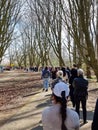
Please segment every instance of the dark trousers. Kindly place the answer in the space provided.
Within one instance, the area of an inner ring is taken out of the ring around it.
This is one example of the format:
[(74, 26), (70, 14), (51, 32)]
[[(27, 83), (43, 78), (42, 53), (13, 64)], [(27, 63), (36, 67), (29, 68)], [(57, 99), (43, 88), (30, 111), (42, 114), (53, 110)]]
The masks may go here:
[(79, 99), (77, 96), (77, 99), (75, 101), (76, 105), (75, 103), (76, 107), (76, 111), (80, 117), (80, 104), (81, 102), (83, 113), (83, 120), (85, 124), (87, 116), (86, 103), (86, 98), (84, 97), (83, 99)]
[(75, 107), (75, 103), (74, 96), (74, 89), (72, 85), (70, 88), (70, 97), (73, 107)]

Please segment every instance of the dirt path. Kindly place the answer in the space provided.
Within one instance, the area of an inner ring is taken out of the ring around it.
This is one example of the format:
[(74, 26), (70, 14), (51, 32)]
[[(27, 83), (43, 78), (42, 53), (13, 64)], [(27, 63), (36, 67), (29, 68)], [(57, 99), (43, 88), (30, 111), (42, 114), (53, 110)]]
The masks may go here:
[[(0, 130), (42, 130), (41, 115), (41, 113), (43, 109), (51, 104), (50, 99), (51, 90), (50, 90), (47, 92), (42, 92), (41, 86), (40, 88), (35, 91), (34, 90), (32, 87), (31, 91), (32, 89), (31, 93), (24, 93), (26, 94), (25, 96), (21, 96), (21, 93), (20, 96), (19, 102), (15, 99), (18, 103), (17, 102), (18, 105), (12, 103), (12, 107), (10, 105), (9, 109), (7, 104), (7, 108), (3, 111), (0, 112)], [(80, 130), (90, 130), (93, 117), (94, 107), (95, 109), (95, 104), (98, 94), (98, 83), (90, 83), (89, 88), (89, 97), (87, 103), (87, 111), (88, 111), (87, 115), (88, 123), (84, 125), (82, 125), (82, 122), (81, 122), (81, 126)], [(38, 76), (35, 74), (26, 74), (25, 80), (29, 75), (29, 79), (31, 75), (35, 77), (34, 75)], [(68, 107), (72, 107), (71, 103), (69, 100)], [(82, 121), (82, 109), (81, 111), (81, 121)], [(15, 109), (13, 106), (16, 106)], [(21, 102), (20, 106), (19, 103), (20, 102)], [(23, 105), (22, 103), (23, 101)], [(23, 81), (23, 78), (22, 79)]]
[(0, 110), (3, 110), (15, 107), (15, 103), (17, 107), (17, 105), (22, 103), (23, 105), (23, 101), (21, 100), (24, 100), (23, 97), (30, 94), (31, 93), (32, 95), (32, 93), (37, 91), (38, 90), (42, 87), (41, 82), (40, 73), (31, 72), (27, 73), (23, 71), (7, 71), (9, 72), (0, 73)]
[[(42, 92), (42, 90), (39, 90), (37, 94), (27, 97), (26, 96), (27, 100), (27, 101), (25, 105), (19, 109), (14, 113), (13, 114), (13, 115), (4, 122), (1, 125), (0, 130), (42, 130), (41, 115), (41, 113), (43, 109), (51, 104), (50, 99), (51, 90), (50, 90), (47, 92)], [(87, 105), (88, 113), (87, 112), (88, 118), (87, 116), (88, 122), (88, 123), (84, 125), (83, 126), (81, 122), (81, 124), (80, 130), (90, 130), (91, 125), (93, 117), (93, 113), (95, 104), (95, 97), (93, 97), (94, 95), (91, 94), (91, 92), (89, 92), (89, 96), (91, 96), (91, 97), (89, 97)], [(71, 107), (71, 102), (69, 102), (68, 105), (68, 107)], [(81, 111), (81, 120), (82, 122), (82, 109)]]

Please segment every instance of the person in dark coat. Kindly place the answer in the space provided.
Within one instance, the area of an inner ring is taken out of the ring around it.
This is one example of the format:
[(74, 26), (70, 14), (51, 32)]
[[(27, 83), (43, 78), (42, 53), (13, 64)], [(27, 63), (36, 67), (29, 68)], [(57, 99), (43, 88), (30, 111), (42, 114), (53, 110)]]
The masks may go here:
[(69, 84), (70, 92), (70, 97), (73, 107), (75, 107), (75, 102), (73, 92), (74, 92), (73, 81), (75, 77), (76, 79), (77, 75), (77, 67), (74, 63), (73, 66), (73, 68), (71, 70), (71, 75), (69, 79), (69, 82), (70, 86)]
[(91, 125), (91, 130), (98, 130), (98, 98), (96, 102), (95, 109), (93, 118), (92, 127)]
[(51, 71), (51, 76), (52, 80), (56, 79), (57, 68), (56, 70), (56, 68), (52, 68)]
[(88, 86), (88, 80), (84, 78), (83, 73), (84, 73), (82, 69), (78, 69), (78, 77), (73, 80), (74, 94), (75, 103), (76, 107), (76, 111), (79, 115), (80, 117), (80, 104), (81, 102), (83, 113), (83, 122), (84, 124), (87, 123), (87, 115), (86, 104), (88, 96), (88, 90), (87, 92)]

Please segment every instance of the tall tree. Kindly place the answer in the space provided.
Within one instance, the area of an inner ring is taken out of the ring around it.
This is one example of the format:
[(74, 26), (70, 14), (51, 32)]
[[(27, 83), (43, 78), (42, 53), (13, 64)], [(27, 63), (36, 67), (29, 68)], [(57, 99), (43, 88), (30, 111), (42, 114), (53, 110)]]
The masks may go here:
[(17, 23), (19, 19), (20, 6), (19, 1), (20, 0), (14, 0), (16, 1), (12, 0), (0, 0), (0, 63), (2, 60), (2, 58), (5, 52), (11, 43), (12, 37), (15, 27), (15, 26)]
[[(76, 44), (79, 51), (85, 63), (91, 67), (94, 71), (97, 78), (98, 81), (98, 62), (96, 58), (95, 40), (94, 37), (96, 37), (96, 25), (95, 27), (96, 22), (95, 21), (96, 17), (95, 13), (96, 13), (95, 7), (96, 9), (96, 1), (94, 0), (76, 0), (70, 1), (72, 0), (68, 0), (68, 4), (66, 8), (66, 9), (62, 6), (63, 8), (65, 19), (64, 19), (69, 32), (70, 32), (70, 34), (74, 40), (74, 44)], [(67, 9), (67, 15), (65, 12)]]
[[(47, 65), (48, 64), (47, 61), (49, 61), (50, 57), (49, 56), (49, 51), (52, 45), (52, 47), (55, 53), (58, 58), (59, 62), (60, 67), (61, 66), (65, 65), (62, 55), (62, 17), (61, 19), (62, 15), (62, 10), (60, 6), (62, 1), (59, 2), (59, 0), (55, 1), (56, 0), (36, 0), (34, 1), (32, 0), (32, 4), (30, 4), (29, 5), (33, 13), (35, 10), (35, 16), (37, 16), (38, 24), (39, 24), (41, 33), (40, 34), (40, 39), (39, 46), (41, 43), (41, 45), (43, 49), (44, 54), (42, 53), (40, 54), (43, 54), (43, 61), (47, 63), (44, 63)], [(37, 33), (39, 33), (39, 31), (37, 28)], [(29, 2), (31, 3), (31, 1)], [(38, 26), (37, 27), (38, 29)]]

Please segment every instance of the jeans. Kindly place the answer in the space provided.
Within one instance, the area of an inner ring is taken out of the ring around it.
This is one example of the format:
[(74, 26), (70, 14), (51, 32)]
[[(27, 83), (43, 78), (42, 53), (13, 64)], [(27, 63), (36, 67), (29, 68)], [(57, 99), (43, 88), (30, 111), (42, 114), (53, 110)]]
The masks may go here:
[(49, 85), (49, 78), (44, 78), (43, 81), (43, 85), (44, 89), (48, 89)]

